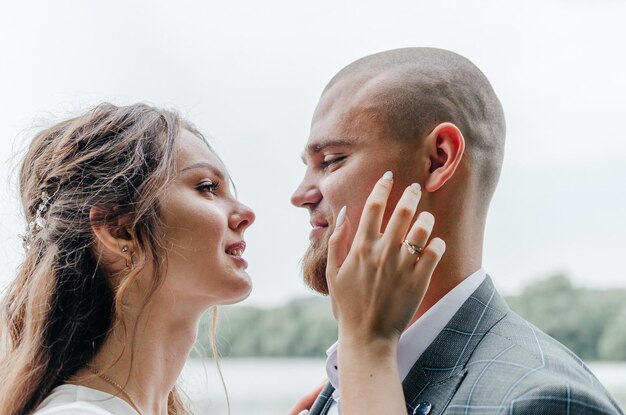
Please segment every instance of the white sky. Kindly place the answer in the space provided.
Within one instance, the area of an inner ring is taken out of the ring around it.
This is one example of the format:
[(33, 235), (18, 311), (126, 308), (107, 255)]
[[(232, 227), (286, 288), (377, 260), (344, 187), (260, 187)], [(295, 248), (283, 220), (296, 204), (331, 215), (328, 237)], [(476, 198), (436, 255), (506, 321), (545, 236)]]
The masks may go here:
[[(447, 1), (288, 1), (72, 1), (4, 2), (0, 7), (0, 175), (6, 178), (17, 161), (15, 155), (41, 120), (59, 120), (104, 100), (124, 104), (140, 101), (178, 109), (209, 136), (237, 183), (240, 198), (257, 212), (257, 221), (247, 234), (249, 270), (256, 287), (247, 303), (270, 305), (310, 293), (301, 282), (298, 263), (307, 245), (309, 229), (307, 212), (290, 206), (289, 198), (305, 170), (299, 157), (307, 138), (310, 118), (323, 86), (338, 70), (355, 59), (381, 50), (409, 46), (437, 46), (459, 52), (477, 64), (491, 81), (504, 106), (508, 123), (507, 152), (501, 182), (492, 206), (486, 239), (484, 265), (504, 293), (514, 293), (531, 281), (559, 271), (567, 272), (577, 284), (589, 287), (626, 287), (623, 259), (626, 252), (626, 135), (623, 128), (626, 88), (626, 24), (626, 2), (605, 0)], [(15, 185), (0, 186), (0, 288), (12, 278), (23, 253), (18, 235), (25, 227), (19, 213)]]

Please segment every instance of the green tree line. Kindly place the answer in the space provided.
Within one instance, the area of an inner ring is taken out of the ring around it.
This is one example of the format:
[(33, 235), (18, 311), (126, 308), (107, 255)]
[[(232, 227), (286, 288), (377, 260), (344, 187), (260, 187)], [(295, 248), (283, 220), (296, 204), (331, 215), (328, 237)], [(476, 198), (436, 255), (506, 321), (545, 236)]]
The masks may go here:
[[(520, 295), (507, 297), (507, 302), (513, 310), (568, 347), (584, 360), (626, 360), (626, 290), (591, 290), (574, 287), (565, 275), (556, 275), (528, 286)], [(224, 357), (324, 357), (326, 349), (337, 339), (337, 325), (332, 315), (329, 299), (320, 297), (294, 300), (284, 306), (270, 309), (237, 305), (220, 308), (216, 338), (220, 355)], [(210, 316), (206, 314), (200, 327), (197, 346), (193, 352), (197, 355), (211, 355), (210, 338)]]

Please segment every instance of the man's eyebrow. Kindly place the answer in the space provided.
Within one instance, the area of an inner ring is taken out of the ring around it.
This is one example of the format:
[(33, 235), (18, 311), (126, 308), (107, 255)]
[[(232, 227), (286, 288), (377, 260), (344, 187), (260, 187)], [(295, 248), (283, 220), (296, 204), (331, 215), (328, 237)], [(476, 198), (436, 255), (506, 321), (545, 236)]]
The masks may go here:
[(353, 144), (355, 140), (345, 139), (328, 139), (316, 143), (312, 143), (307, 146), (301, 157), (304, 164), (307, 164), (306, 159), (306, 155), (316, 154), (320, 152), (329, 147), (349, 146)]
[(208, 163), (204, 162), (199, 162), (188, 166), (184, 168), (179, 172), (182, 173), (189, 170), (198, 169), (205, 169), (209, 170), (216, 176), (221, 180), (225, 180), (225, 176), (223, 172), (218, 169), (214, 166)]

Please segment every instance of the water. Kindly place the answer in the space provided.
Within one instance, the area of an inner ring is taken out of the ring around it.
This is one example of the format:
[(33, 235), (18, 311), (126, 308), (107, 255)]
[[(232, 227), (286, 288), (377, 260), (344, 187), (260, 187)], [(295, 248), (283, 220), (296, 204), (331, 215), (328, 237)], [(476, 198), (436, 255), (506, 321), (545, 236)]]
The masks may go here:
[[(292, 405), (303, 395), (311, 390), (325, 379), (325, 361), (318, 359), (245, 359), (222, 359), (220, 362), (230, 401), (231, 414), (236, 415), (250, 414), (261, 415), (287, 414)], [(227, 414), (226, 397), (215, 365), (211, 359), (190, 359), (183, 370), (181, 388), (193, 402), (192, 410), (194, 414)]]
[[(316, 359), (222, 359), (221, 364), (229, 396), (232, 415), (268, 415), (287, 414), (292, 405), (304, 394), (312, 389), (325, 379), (324, 360)], [(192, 402), (193, 414), (227, 414), (226, 397), (215, 365), (211, 359), (190, 359), (183, 370), (181, 386)], [(599, 362), (588, 365), (598, 378), (619, 402), (622, 408), (626, 408), (626, 362)]]
[(590, 363), (589, 366), (596, 376), (618, 402), (622, 409), (626, 411), (626, 362), (596, 362), (594, 363)]

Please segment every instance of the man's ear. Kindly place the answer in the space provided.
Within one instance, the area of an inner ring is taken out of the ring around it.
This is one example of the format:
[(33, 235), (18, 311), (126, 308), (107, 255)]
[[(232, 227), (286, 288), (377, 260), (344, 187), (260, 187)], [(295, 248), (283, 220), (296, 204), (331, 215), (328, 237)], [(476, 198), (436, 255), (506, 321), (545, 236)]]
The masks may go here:
[(438, 124), (435, 128), (426, 138), (423, 142), (426, 156), (429, 160), (428, 169), (425, 173), (425, 179), (423, 184), (426, 191), (430, 192), (434, 192), (440, 189), (454, 174), (462, 158), (465, 147), (465, 141), (463, 135), (456, 125), (448, 122)]
[(100, 206), (92, 206), (90, 210), (90, 221), (92, 230), (104, 252), (103, 254), (115, 257), (128, 259), (135, 250), (135, 241), (133, 236), (129, 230), (130, 220), (128, 216), (123, 215), (118, 217), (115, 223), (110, 223), (105, 217), (110, 214), (111, 210)]

